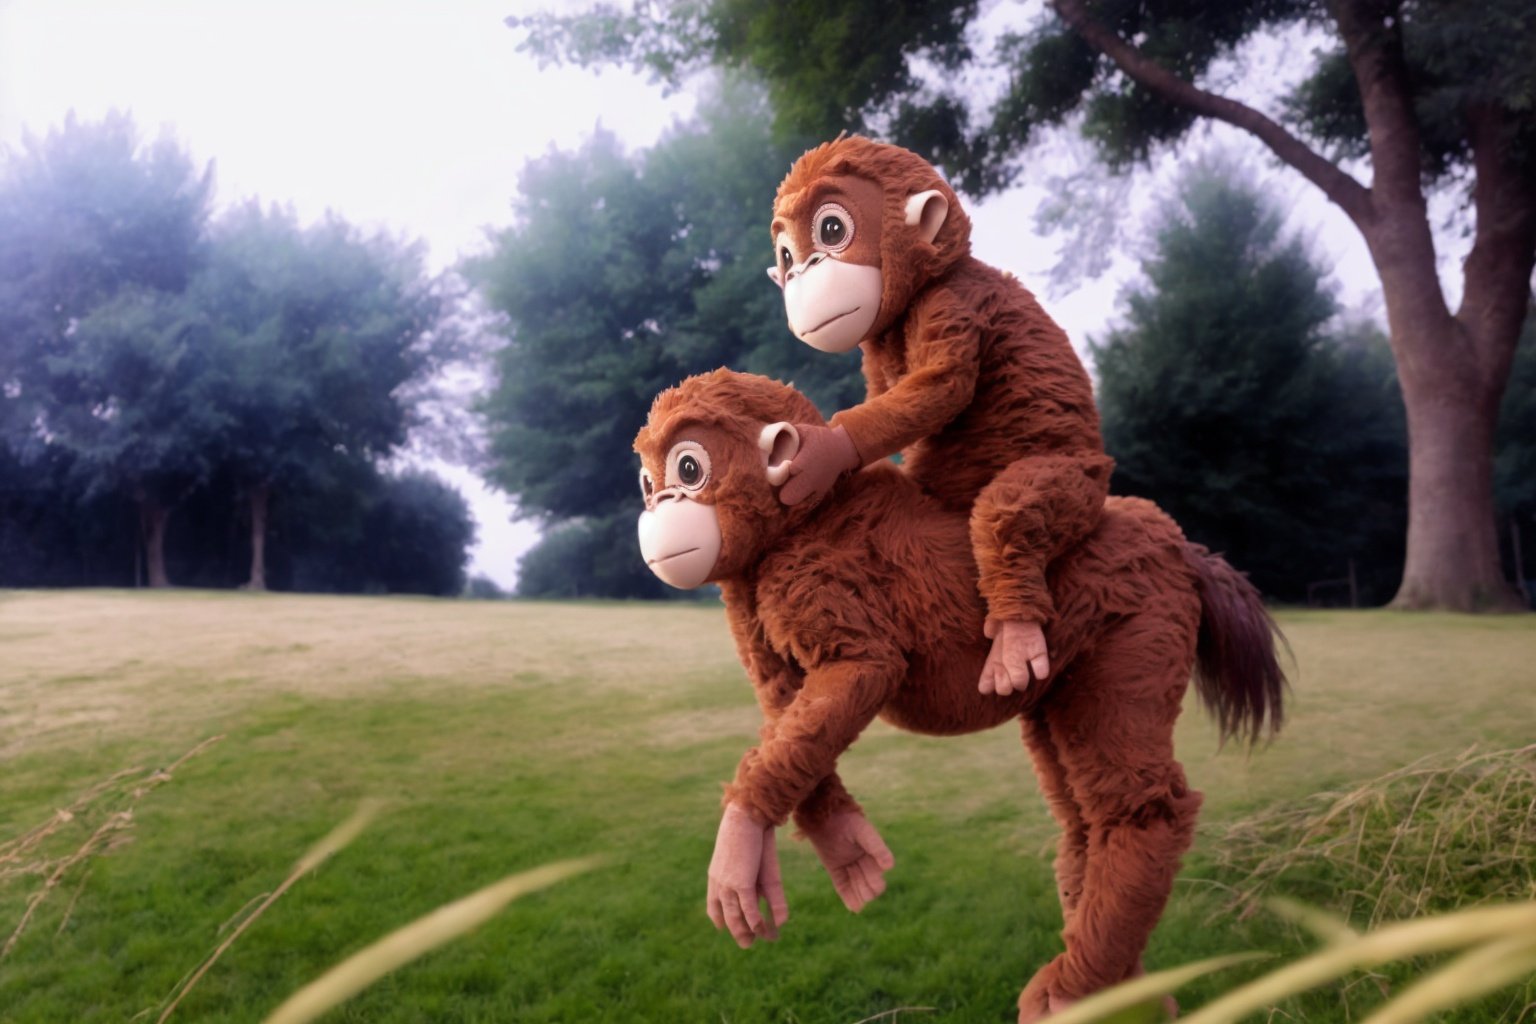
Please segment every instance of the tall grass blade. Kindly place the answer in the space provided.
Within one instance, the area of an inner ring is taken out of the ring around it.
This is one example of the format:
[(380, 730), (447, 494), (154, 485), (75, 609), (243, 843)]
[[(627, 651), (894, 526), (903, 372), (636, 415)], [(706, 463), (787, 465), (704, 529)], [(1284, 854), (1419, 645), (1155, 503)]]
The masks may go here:
[(1282, 897), (1272, 897), (1265, 903), (1277, 917), (1302, 927), (1320, 940), (1332, 944), (1354, 941), (1360, 937), (1360, 933), (1341, 918), (1322, 910), (1297, 901)]
[(264, 1024), (305, 1024), (350, 998), (389, 973), (488, 921), (511, 901), (597, 867), (603, 862), (599, 857), (561, 862), (510, 876), (457, 901), (441, 907), (391, 933), (347, 959), (292, 995), (267, 1018)]
[(378, 801), (367, 801), (349, 818), (325, 836), (300, 858), (281, 885), (263, 900), (204, 961), (176, 992), (172, 1000), (157, 1020), (157, 1024), (164, 1024), (179, 1004), (228, 948), (279, 898), (300, 879), (353, 841), (378, 813), (381, 805)]
[(1110, 1020), (1112, 1016), (1136, 1009), (1150, 1000), (1158, 999), (1197, 978), (1237, 965), (1269, 958), (1270, 954), (1253, 952), (1221, 956), (1146, 975), (1093, 995), (1050, 1017), (1050, 1024), (1096, 1024)]
[(1487, 944), (1461, 956), (1443, 968), (1423, 978), (1367, 1019), (1363, 1024), (1415, 1024), (1434, 1012), (1458, 1006), (1536, 973), (1536, 932)]
[(1489, 908), (1483, 908), (1387, 926), (1352, 941), (1337, 944), (1270, 973), (1183, 1018), (1183, 1024), (1234, 1024), (1246, 1015), (1313, 988), (1357, 968), (1374, 966), (1407, 957), (1463, 948), (1507, 934), (1511, 930), (1536, 928), (1536, 902)]

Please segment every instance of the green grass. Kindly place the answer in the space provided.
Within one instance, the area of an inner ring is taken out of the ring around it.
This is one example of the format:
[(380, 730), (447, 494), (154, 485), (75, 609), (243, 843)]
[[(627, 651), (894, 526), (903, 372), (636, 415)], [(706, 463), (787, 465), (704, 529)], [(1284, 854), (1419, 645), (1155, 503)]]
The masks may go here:
[[(297, 856), (370, 797), (384, 798), (387, 809), (359, 839), (280, 898), (201, 980), (171, 1020), (256, 1021), (327, 967), (415, 917), (512, 872), (571, 857), (607, 853), (610, 866), (523, 899), (478, 932), (392, 975), (327, 1018), (342, 1021), (761, 1021), (847, 1024), (902, 1007), (935, 1007), (901, 1020), (1010, 1021), (1018, 988), (1059, 946), (1059, 919), (1049, 861), (1054, 836), (1014, 728), (949, 741), (911, 737), (877, 725), (843, 761), (842, 774), (898, 856), (887, 894), (857, 918), (844, 911), (804, 843), (780, 842), (792, 915), (780, 942), (743, 952), (707, 924), (702, 901), (722, 782), (754, 735), (758, 717), (718, 607), (464, 602), (192, 593), (0, 593), (0, 845), (17, 838), (117, 770), (168, 764), (211, 735), (225, 737), (136, 801), (130, 842), (75, 868), (41, 906), (0, 968), (0, 1022), (119, 1022), (154, 1008), (222, 941), (221, 926), (282, 882)], [(1251, 947), (1292, 955), (1304, 947), (1289, 925), (1223, 912), (1222, 837), (1241, 818), (1477, 742), (1494, 749), (1529, 742), (1536, 717), (1536, 619), (1328, 612), (1283, 616), (1299, 669), (1288, 730), (1268, 749), (1217, 751), (1211, 723), (1193, 707), (1181, 725), (1180, 756), (1207, 800), (1199, 842), (1147, 959), (1156, 968)], [(1274, 1020), (1343, 1021), (1380, 999), (1378, 979), (1365, 978), (1285, 1007)], [(19, 920), (37, 877), (6, 875), (0, 862), (0, 944)], [(1499, 996), (1446, 1020), (1513, 1023), (1534, 991)], [(101, 817), (84, 814), (48, 842), (53, 856), (80, 846)], [(1183, 1000), (1194, 1006), (1231, 978), (1197, 982)]]

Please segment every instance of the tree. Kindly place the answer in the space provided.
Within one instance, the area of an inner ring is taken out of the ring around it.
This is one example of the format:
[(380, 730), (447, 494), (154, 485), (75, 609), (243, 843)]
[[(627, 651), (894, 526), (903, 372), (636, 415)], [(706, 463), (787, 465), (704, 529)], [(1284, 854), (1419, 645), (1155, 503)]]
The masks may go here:
[(62, 445), (73, 473), (84, 475), (87, 497), (124, 487), (138, 505), (151, 585), (167, 584), (163, 558), (165, 528), (172, 509), (209, 469), (204, 432), (218, 428), (205, 405), (210, 367), (201, 350), (207, 326), (177, 297), (198, 265), (211, 185), (211, 169), (200, 171), (169, 138), (145, 147), (128, 117), (113, 113), (99, 123), (80, 123), (72, 117), (43, 139), (27, 136), (19, 153), (8, 153), (0, 177), (0, 439), (25, 463), (38, 462)]
[[(1087, 135), (1110, 166), (1122, 168), (1146, 161), (1203, 119), (1225, 122), (1253, 136), (1342, 210), (1365, 239), (1380, 276), (1410, 435), (1410, 513), (1404, 572), (1396, 607), (1505, 608), (1518, 603), (1500, 572), (1494, 513), (1492, 452), (1496, 419), (1528, 303), (1536, 248), (1536, 19), (1528, 0), (1329, 0), (1250, 0), (1221, 4), (1171, 0), (1050, 0), (1053, 16), (1003, 34), (990, 60), (978, 55), (966, 33), (979, 0), (929, 0), (898, 5), (861, 0), (836, 7), (755, 0), (634, 2), (626, 9), (607, 3), (584, 15), (516, 18), (536, 53), (580, 61), (629, 60), (672, 80), (703, 63), (750, 67), (765, 76), (783, 126), (824, 135), (863, 123), (927, 152), (972, 194), (1002, 188), (1023, 170), (1021, 156), (1043, 128), (1069, 123)], [(1260, 38), (1299, 25), (1324, 41), (1304, 80), (1268, 113), (1222, 92), (1222, 60), (1241, 56)], [(1453, 312), (1439, 283), (1426, 190), (1465, 184), (1475, 226), (1458, 308)], [(970, 69), (1002, 72), (1007, 83), (995, 100), (973, 104), (963, 93)], [(938, 72), (925, 84), (912, 68), (924, 61)], [(1370, 166), (1368, 185), (1351, 172), (1363, 160)]]
[(138, 506), (148, 585), (155, 588), (171, 585), (165, 562), (166, 531), (173, 511), (215, 470), (231, 421), (219, 398), (228, 390), (222, 368), (214, 358), (211, 323), (180, 296), (133, 288), (124, 290), (71, 325), (67, 346), (47, 361), (50, 406), (40, 422), (49, 446), (69, 451), (75, 471), (83, 476), (88, 497), (116, 491), (128, 494)]
[(519, 592), (662, 596), (666, 591), (642, 566), (633, 526), (639, 499), (632, 441), (656, 393), (689, 375), (726, 364), (792, 379), (825, 408), (851, 404), (862, 392), (856, 359), (831, 358), (795, 341), (786, 328), (780, 297), (763, 273), (771, 259), (767, 227), (771, 193), (800, 146), (777, 146), (770, 137), (768, 110), (760, 93), (728, 82), (701, 109), (699, 123), (675, 130), (649, 153), (626, 155), (612, 136), (599, 131), (576, 153), (554, 153), (529, 165), (522, 175), (515, 225), (496, 236), (492, 254), (465, 268), (491, 309), (502, 315), (507, 344), (497, 357), (497, 382), (483, 405), (491, 424), (492, 475), (527, 513), (556, 528), (525, 562)]
[(38, 419), (53, 405), (48, 360), (69, 352), (72, 324), (125, 287), (175, 294), (183, 287), (198, 264), (212, 185), (211, 165), (199, 172), (187, 155), (168, 136), (148, 146), (142, 143), (130, 117), (115, 112), (96, 123), (80, 122), (72, 115), (43, 138), (26, 135), (19, 150), (4, 152), (0, 168), (0, 413), (0, 427), (12, 443), (37, 437)]
[(89, 585), (132, 586), (140, 553), (133, 505), (115, 493), (88, 498), (68, 452), (57, 446), (46, 446), (24, 461), (6, 445), (0, 445), (0, 587), (55, 587)]
[(468, 549), (475, 539), (475, 526), (466, 501), (456, 489), (427, 473), (409, 472), (385, 477), (379, 498), (373, 505), (366, 526), (366, 553), (356, 564), (368, 567), (379, 585), (387, 592), (455, 596), (464, 590)]
[(401, 244), (385, 236), (366, 237), (334, 216), (306, 229), (288, 212), (249, 204), (231, 211), (213, 227), (207, 268), (190, 284), (189, 297), (217, 327), (219, 359), (230, 383), (218, 400), (229, 422), (221, 457), (243, 486), (249, 511), (251, 560), (247, 588), (266, 589), (266, 528), (273, 494), (285, 487), (320, 484), (336, 473), (337, 463), (381, 458), (403, 442), (414, 415), (408, 388), (441, 368), (452, 334), (443, 328), (444, 303), (422, 271), (420, 247)]
[(1394, 392), (1390, 360), (1379, 337), (1354, 337), (1342, 342), (1332, 333), (1337, 311), (1320, 270), (1299, 241), (1284, 238), (1280, 214), (1226, 167), (1205, 164), (1186, 176), (1158, 222), (1153, 256), (1143, 267), (1148, 283), (1128, 295), (1125, 325), (1094, 347), (1106, 446), (1117, 461), (1114, 490), (1149, 497), (1174, 516), (1191, 538), (1223, 553), (1267, 594), (1285, 600), (1303, 600), (1310, 582), (1344, 575), (1351, 560), (1359, 562), (1368, 594), (1395, 582), (1405, 517), (1407, 463), (1401, 405)]

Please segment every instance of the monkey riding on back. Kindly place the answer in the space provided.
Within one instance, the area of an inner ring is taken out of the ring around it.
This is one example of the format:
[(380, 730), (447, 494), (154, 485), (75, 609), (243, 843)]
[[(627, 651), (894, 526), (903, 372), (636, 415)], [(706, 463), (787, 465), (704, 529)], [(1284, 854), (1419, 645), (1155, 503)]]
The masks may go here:
[(949, 510), (966, 513), (987, 616), (983, 628), (995, 640), (978, 682), (982, 692), (1006, 695), (1050, 674), (1048, 649), (1054, 610), (1046, 579), (1048, 564), (1092, 532), (1107, 496), (1112, 462), (1104, 453), (1090, 379), (1065, 334), (1018, 281), (970, 255), (970, 222), (952, 189), (929, 163), (908, 150), (855, 136), (840, 138), (803, 154), (778, 188), (770, 229), (777, 259), (769, 274), (782, 289), (790, 328), (803, 342), (826, 352), (861, 350), (868, 400), (833, 416), (830, 425), (799, 423), (801, 444), (780, 497), (789, 505), (825, 494), (841, 475), (901, 452), (905, 471)]
[(836, 774), (837, 760), (877, 715), (898, 728), (941, 736), (973, 732), (1017, 718), (1048, 806), (1063, 830), (1055, 862), (1066, 951), (1038, 969), (1018, 999), (1018, 1021), (1031, 1024), (1087, 995), (1141, 973), (1141, 953), (1167, 901), (1182, 855), (1191, 842), (1200, 800), (1173, 754), (1173, 728), (1190, 675), (1226, 733), (1255, 738), (1280, 722), (1283, 683), (1267, 614), (1255, 589), (1223, 560), (1186, 541), (1169, 517), (1140, 498), (1110, 498), (1094, 531), (1054, 561), (1044, 582), (1051, 600), (1054, 673), (1006, 695), (981, 693), (975, 681), (988, 654), (969, 514), (921, 488), (913, 476), (884, 461), (844, 477), (828, 493), (785, 505), (778, 491), (794, 482), (789, 467), (804, 450), (807, 428), (827, 429), (815, 407), (792, 387), (721, 369), (660, 394), (634, 444), (642, 462), (641, 550), (653, 573), (675, 587), (719, 583), (737, 649), (764, 715), (759, 744), (745, 753), (730, 784), (708, 876), (706, 910), (742, 947), (775, 935), (789, 914), (776, 851), (776, 829), (792, 817), (810, 841), (848, 909), (856, 911), (883, 892), (894, 857)]

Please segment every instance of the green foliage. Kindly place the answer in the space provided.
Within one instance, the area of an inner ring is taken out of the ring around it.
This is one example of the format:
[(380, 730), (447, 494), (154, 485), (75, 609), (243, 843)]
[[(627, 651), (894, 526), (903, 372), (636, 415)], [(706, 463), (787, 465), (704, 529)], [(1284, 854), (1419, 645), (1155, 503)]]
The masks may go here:
[(1529, 315), (1514, 355), (1514, 365), (1501, 407), (1495, 450), (1495, 488), (1500, 507), (1510, 518), (1515, 531), (1522, 538), (1520, 555), (1524, 558), (1517, 575), (1528, 583), (1528, 599), (1536, 599), (1536, 313)]
[(1501, 406), (1497, 442), (1496, 487), (1501, 505), (1509, 512), (1529, 516), (1536, 515), (1536, 312), (1528, 317), (1514, 356), (1514, 364)]
[(323, 475), (325, 464), (336, 459), (377, 458), (403, 443), (411, 415), (403, 389), (437, 369), (441, 360), (443, 303), (425, 280), (419, 245), (404, 245), (384, 235), (366, 236), (333, 216), (310, 228), (301, 228), (292, 213), (250, 204), (224, 215), (211, 233), (207, 266), (191, 285), (191, 297), (218, 326), (219, 359), (232, 384), (224, 400), (233, 424), (224, 455), (248, 481), (297, 481)]
[(518, 596), (546, 598), (618, 597), (662, 598), (676, 596), (649, 571), (638, 551), (635, 539), (636, 510), (628, 509), (601, 517), (565, 521), (551, 531), (520, 560), (517, 587)]
[(356, 561), (371, 568), (382, 590), (389, 593), (415, 593), (443, 596), (455, 595), (463, 591), (468, 550), (475, 538), (475, 526), (466, 500), (459, 491), (428, 473), (408, 473), (386, 478), (382, 494), (370, 517), (366, 555)]
[(99, 123), (81, 123), (72, 116), (42, 139), (30, 136), (0, 164), (0, 412), (8, 413), (0, 422), (11, 436), (32, 434), (37, 416), (46, 412), (53, 400), (50, 361), (71, 356), (73, 324), (124, 289), (173, 294), (183, 288), (197, 264), (212, 186), (211, 167), (199, 172), (185, 153), (169, 138), (145, 146), (127, 115), (112, 113)]
[[(1505, 141), (1526, 173), (1536, 173), (1536, 12), (1522, 0), (1493, 0), (1472, 4), (1446, 0), (1421, 0), (1403, 5), (1395, 22), (1383, 30), (1383, 39), (1399, 38), (1408, 72), (1410, 99), (1420, 130), (1425, 175), (1434, 178), (1470, 167), (1467, 112), (1474, 104), (1501, 107), (1515, 116)], [(1369, 140), (1359, 90), (1341, 46), (1320, 55), (1316, 69), (1286, 101), (1287, 113), (1312, 137), (1327, 142), (1345, 154), (1358, 157), (1369, 153)]]
[[(0, 554), (0, 580), (10, 584), (135, 583), (136, 530), (129, 502), (172, 509), (196, 497), (186, 528), (172, 531), (167, 544), (183, 580), (221, 586), (241, 581), (238, 490), (260, 485), (278, 490), (276, 525), (289, 531), (274, 547), (278, 560), (327, 561), (337, 549), (306, 548), (290, 517), (310, 505), (315, 535), (343, 532), (368, 539), (368, 547), (349, 550), (357, 565), (319, 574), (330, 585), (456, 593), (470, 532), (463, 502), (411, 478), (384, 481), (373, 464), (402, 445), (426, 382), (459, 342), (442, 289), (423, 274), (420, 248), (383, 236), (367, 237), (335, 218), (301, 229), (290, 213), (241, 206), (208, 226), (211, 171), (200, 172), (172, 141), (142, 146), (128, 117), (115, 114), (96, 124), (70, 120), (42, 140), (30, 139), (0, 167), (0, 485)], [(283, 488), (311, 491), (283, 509)], [(279, 569), (282, 579), (302, 578), (303, 572)], [(440, 565), (421, 563), (429, 549)]]
[(1129, 296), (1125, 326), (1094, 347), (1106, 447), (1117, 460), (1114, 489), (1151, 498), (1173, 515), (1191, 538), (1224, 553), (1268, 594), (1287, 600), (1304, 599), (1308, 582), (1344, 577), (1350, 558), (1372, 569), (1365, 591), (1382, 600), (1395, 578), (1406, 514), (1406, 441), (1390, 354), (1380, 336), (1357, 327), (1352, 338), (1328, 332), (1336, 310), (1319, 270), (1299, 242), (1284, 239), (1279, 213), (1220, 166), (1203, 166), (1187, 177), (1156, 232), (1156, 252), (1144, 267), (1149, 283)]
[(131, 503), (124, 495), (109, 493), (87, 498), (85, 474), (75, 472), (73, 456), (56, 446), (42, 446), (24, 459), (8, 445), (0, 444), (0, 587), (68, 586), (91, 582), (101, 585), (130, 586), (135, 583), (136, 517)]
[[(977, 53), (967, 29), (979, 12), (975, 0), (901, 3), (857, 0), (828, 13), (823, 5), (756, 0), (635, 0), (625, 7), (607, 2), (584, 14), (533, 16), (512, 21), (527, 32), (525, 47), (544, 58), (584, 63), (621, 62), (644, 68), (673, 83), (700, 65), (750, 68), (766, 79), (782, 128), (825, 138), (848, 127), (875, 131), (930, 155), (963, 190), (976, 194), (1005, 188), (1022, 170), (1021, 156), (1040, 129), (1076, 121), (1112, 166), (1132, 165), (1183, 136), (1197, 118), (1130, 79), (1047, 11), (1002, 33), (992, 53)], [(1512, 115), (1508, 144), (1528, 169), (1536, 154), (1536, 16), (1526, 0), (1469, 4), (1448, 0), (1410, 0), (1368, 17), (1379, 23), (1375, 45), (1401, 44), (1413, 106), (1423, 129), (1424, 170), (1433, 177), (1468, 168), (1466, 108), (1473, 103), (1494, 104)], [(1143, 55), (1182, 78), (1196, 82), (1258, 35), (1295, 23), (1333, 27), (1326, 6), (1316, 0), (1251, 0), (1215, 4), (1198, 0), (1089, 0), (1083, 6), (1095, 21), (1136, 44)], [(1340, 51), (1316, 54), (1313, 70), (1282, 106), (1287, 125), (1331, 150), (1360, 155), (1368, 143), (1357, 87)], [(1003, 89), (979, 99), (967, 71), (1004, 78)], [(928, 64), (938, 72), (920, 81), (912, 72), (914, 62)]]
[(553, 547), (524, 566), (540, 581), (524, 592), (658, 596), (664, 590), (644, 571), (632, 525), (639, 508), (632, 443), (656, 393), (688, 376), (724, 365), (792, 380), (830, 413), (863, 395), (856, 358), (827, 356), (795, 341), (784, 325), (782, 299), (763, 273), (772, 260), (767, 228), (774, 189), (801, 146), (775, 143), (761, 94), (729, 80), (701, 109), (699, 123), (676, 129), (649, 153), (626, 155), (612, 136), (599, 132), (576, 153), (554, 153), (529, 165), (521, 178), (516, 225), (497, 236), (493, 253), (467, 268), (491, 308), (503, 316), (508, 342), (497, 358), (497, 383), (483, 405), (492, 426), (493, 476), (516, 500), (521, 510), (549, 521), (591, 519), (548, 541)]
[(0, 405), (0, 438), (31, 459), (44, 442), (70, 452), (72, 469), (87, 476), (92, 492), (124, 487), (176, 496), (205, 478), (210, 465), (205, 437), (222, 428), (223, 419), (208, 408), (214, 382), (206, 349), (207, 325), (179, 296), (198, 263), (211, 186), (210, 172), (198, 173), (189, 158), (169, 139), (146, 148), (126, 116), (113, 114), (95, 125), (70, 119), (42, 140), (28, 136), (20, 152), (8, 155), (0, 179)]
[(274, 587), (311, 592), (350, 593), (408, 593), (451, 596), (463, 591), (468, 550), (476, 531), (467, 503), (458, 491), (430, 474), (411, 472), (396, 474), (382, 473), (365, 461), (335, 467), (339, 475), (294, 489), (274, 500), (271, 531), (270, 577)]
[(146, 492), (164, 504), (174, 505), (209, 478), (220, 456), (220, 444), (233, 424), (223, 400), (231, 384), (215, 347), (213, 326), (205, 315), (181, 295), (129, 288), (85, 314), (71, 329), (66, 350), (47, 360), (52, 404), (44, 421), (49, 445), (71, 452), (76, 470), (85, 474), (90, 494), (120, 489), (136, 496)]

